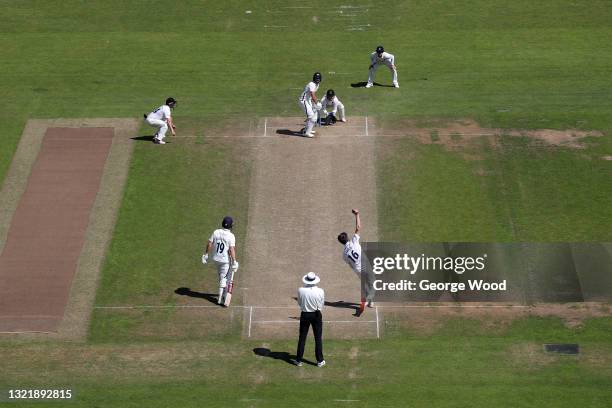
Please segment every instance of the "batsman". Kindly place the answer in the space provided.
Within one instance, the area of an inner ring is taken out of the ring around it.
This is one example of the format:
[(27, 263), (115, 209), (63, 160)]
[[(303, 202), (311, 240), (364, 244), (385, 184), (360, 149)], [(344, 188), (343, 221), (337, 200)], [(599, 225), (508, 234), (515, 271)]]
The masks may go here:
[(234, 274), (239, 269), (239, 264), (236, 258), (235, 241), (235, 237), (231, 230), (233, 227), (233, 219), (229, 216), (225, 216), (222, 221), (222, 228), (215, 230), (208, 241), (206, 249), (202, 257), (202, 264), (208, 264), (209, 254), (212, 250), (212, 259), (216, 265), (219, 278), (219, 293), (217, 303), (226, 307), (230, 305), (233, 289)]

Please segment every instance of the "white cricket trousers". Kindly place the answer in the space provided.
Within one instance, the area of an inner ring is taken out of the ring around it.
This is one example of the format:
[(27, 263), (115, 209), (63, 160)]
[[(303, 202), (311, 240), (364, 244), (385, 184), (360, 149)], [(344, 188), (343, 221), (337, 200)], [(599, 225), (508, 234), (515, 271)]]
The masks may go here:
[[(398, 78), (397, 71), (394, 66), (395, 65), (387, 64), (383, 64), (387, 66), (392, 73), (392, 80), (394, 85), (398, 85)], [(375, 74), (380, 64), (376, 64), (371, 68), (369, 70), (368, 81), (371, 85), (374, 81)]]
[(317, 114), (311, 103), (308, 101), (298, 101), (301, 107), (307, 117), (307, 123), (305, 131), (306, 134), (310, 134), (313, 129), (317, 119)]
[(158, 128), (158, 130), (155, 136), (154, 137), (159, 140), (163, 140), (165, 137), (166, 133), (168, 129), (168, 125), (166, 121), (161, 120), (157, 119), (153, 119), (147, 118), (146, 121), (150, 126)]

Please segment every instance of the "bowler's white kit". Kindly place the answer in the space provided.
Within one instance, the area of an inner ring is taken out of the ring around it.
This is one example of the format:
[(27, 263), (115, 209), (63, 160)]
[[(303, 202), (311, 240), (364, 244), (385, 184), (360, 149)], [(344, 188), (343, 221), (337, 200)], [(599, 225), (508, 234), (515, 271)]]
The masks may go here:
[(371, 55), (371, 62), (372, 68), (369, 69), (368, 84), (370, 87), (374, 81), (374, 77), (377, 70), (380, 65), (384, 65), (388, 67), (392, 73), (392, 77), (393, 85), (397, 87), (398, 86), (398, 80), (397, 71), (395, 67), (394, 59), (394, 55), (386, 52), (383, 52), (379, 58), (378, 54), (374, 51)]
[(360, 238), (359, 234), (354, 234), (351, 240), (347, 242), (344, 247), (343, 255), (343, 259), (352, 269), (356, 274), (361, 275), (361, 247), (359, 242)]
[(152, 126), (158, 128), (155, 138), (159, 140), (163, 140), (168, 129), (167, 119), (171, 117), (171, 108), (167, 105), (162, 105), (147, 115), (146, 120), (147, 123)]
[(209, 240), (212, 244), (212, 248), (213, 254), (212, 258), (216, 263), (220, 281), (220, 287), (226, 287), (227, 275), (230, 266), (229, 247), (235, 247), (235, 235), (228, 229), (218, 229), (214, 231)]
[(325, 95), (320, 101), (322, 108), (320, 112), (320, 117), (323, 118), (327, 117), (328, 113), (328, 108), (331, 108), (331, 113), (339, 120), (343, 121), (345, 118), (345, 111), (344, 106), (337, 96), (332, 97), (334, 98), (329, 99)]

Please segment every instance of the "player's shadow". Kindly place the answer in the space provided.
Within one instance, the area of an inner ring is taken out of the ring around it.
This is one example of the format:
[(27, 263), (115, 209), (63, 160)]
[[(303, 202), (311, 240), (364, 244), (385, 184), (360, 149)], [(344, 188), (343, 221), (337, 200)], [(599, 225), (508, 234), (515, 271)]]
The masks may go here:
[(347, 302), (340, 300), (341, 301), (331, 302), (325, 301), (325, 306), (327, 306), (337, 308), (341, 308), (352, 309), (358, 312), (360, 308), (360, 304), (352, 302)]
[(145, 141), (152, 142), (154, 137), (153, 135), (148, 135), (146, 136), (140, 136), (132, 137), (131, 140), (140, 141)]
[(276, 134), (289, 136), (304, 137), (305, 137), (302, 133), (301, 131), (293, 131), (289, 129), (278, 129), (277, 131), (276, 129)]
[[(291, 355), (286, 352), (274, 352), (267, 348), (258, 347), (253, 349), (254, 354), (261, 357), (266, 357), (278, 360), (280, 360), (289, 364), (294, 365), (293, 361), (296, 357), (295, 355)], [(308, 364), (316, 366), (316, 363), (308, 360), (303, 359), (302, 362)]]
[[(351, 87), (356, 88), (366, 87), (367, 83), (368, 82), (357, 82), (351, 84)], [(374, 87), (375, 86), (386, 87), (393, 87), (393, 85), (386, 85), (375, 82), (373, 82)]]
[(210, 302), (217, 305), (218, 295), (209, 293), (204, 293), (193, 291), (189, 288), (185, 287), (179, 287), (174, 292), (179, 295), (208, 300)]
[[(324, 305), (330, 307), (338, 308), (351, 309), (355, 310), (355, 313), (358, 313), (360, 309), (360, 304), (358, 303), (350, 302), (346, 302), (341, 300), (339, 301), (332, 302), (326, 301), (325, 300)], [(293, 298), (297, 303), (297, 297), (293, 297)]]

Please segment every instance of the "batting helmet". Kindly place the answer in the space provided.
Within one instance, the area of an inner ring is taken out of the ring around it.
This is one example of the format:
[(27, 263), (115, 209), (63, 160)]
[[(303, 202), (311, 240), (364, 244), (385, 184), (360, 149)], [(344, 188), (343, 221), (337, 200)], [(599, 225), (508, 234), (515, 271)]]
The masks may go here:
[(313, 82), (317, 83), (317, 84), (321, 82), (322, 80), (322, 76), (320, 72), (315, 72), (313, 75)]
[(223, 219), (222, 223), (222, 227), (226, 229), (231, 229), (233, 226), (233, 220), (231, 216), (225, 216)]
[(172, 107), (175, 106), (176, 106), (177, 102), (173, 97), (170, 97), (166, 99), (165, 104)]
[(327, 99), (333, 99), (335, 96), (335, 91), (333, 89), (329, 89), (328, 91), (327, 89), (326, 95)]
[(383, 53), (384, 51), (384, 47), (381, 45), (379, 45), (376, 49), (376, 53), (379, 55)]

